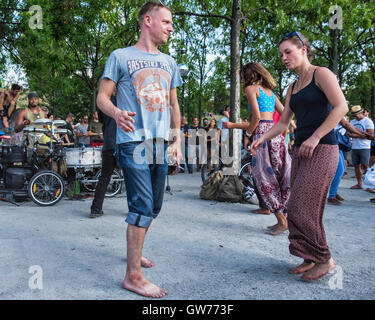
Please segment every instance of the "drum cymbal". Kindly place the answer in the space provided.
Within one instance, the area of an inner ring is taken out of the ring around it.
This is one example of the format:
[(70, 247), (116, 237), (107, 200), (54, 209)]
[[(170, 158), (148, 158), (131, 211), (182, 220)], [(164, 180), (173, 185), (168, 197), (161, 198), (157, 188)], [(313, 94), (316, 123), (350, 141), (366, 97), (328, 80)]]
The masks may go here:
[(65, 120), (54, 120), (52, 123), (53, 125), (57, 127), (66, 125), (67, 124)]
[(49, 131), (48, 129), (36, 127), (28, 126), (30, 127), (25, 127), (23, 131), (27, 134), (28, 133), (48, 133)]
[(41, 125), (51, 125), (52, 123), (53, 122), (49, 119), (38, 119), (36, 120), (32, 123), (30, 124)]

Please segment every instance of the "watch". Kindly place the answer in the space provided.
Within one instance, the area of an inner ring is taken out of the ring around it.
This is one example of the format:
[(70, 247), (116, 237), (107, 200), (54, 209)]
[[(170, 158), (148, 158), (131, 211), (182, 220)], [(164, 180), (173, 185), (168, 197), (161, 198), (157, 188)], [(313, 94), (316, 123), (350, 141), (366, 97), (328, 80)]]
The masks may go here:
[(249, 134), (246, 130), (245, 134), (249, 139), (252, 135), (253, 134)]

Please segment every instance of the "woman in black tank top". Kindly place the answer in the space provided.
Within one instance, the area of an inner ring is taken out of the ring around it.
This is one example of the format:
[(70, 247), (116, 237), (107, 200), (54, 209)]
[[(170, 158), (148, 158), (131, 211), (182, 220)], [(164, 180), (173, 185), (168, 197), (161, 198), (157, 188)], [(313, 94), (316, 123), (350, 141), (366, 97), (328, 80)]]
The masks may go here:
[(338, 148), (336, 139), (333, 133), (334, 128), (348, 111), (346, 101), (335, 76), (329, 69), (315, 66), (311, 64), (312, 57), (310, 43), (300, 32), (293, 32), (284, 36), (279, 47), (281, 59), (287, 69), (295, 71), (298, 76), (298, 80), (288, 87), (284, 111), (281, 120), (259, 139), (253, 142), (251, 149), (253, 153), (265, 143), (285, 130), (295, 114), (297, 122), (297, 128), (295, 134), (296, 140), (292, 158), (291, 191), (287, 209), (290, 247), (290, 253), (304, 259), (303, 263), (297, 267), (290, 270), (291, 274), (303, 274), (301, 278), (305, 280), (316, 280), (335, 268), (336, 264), (332, 258), (327, 244), (323, 224), (323, 213), (329, 188), (336, 171), (338, 162)]

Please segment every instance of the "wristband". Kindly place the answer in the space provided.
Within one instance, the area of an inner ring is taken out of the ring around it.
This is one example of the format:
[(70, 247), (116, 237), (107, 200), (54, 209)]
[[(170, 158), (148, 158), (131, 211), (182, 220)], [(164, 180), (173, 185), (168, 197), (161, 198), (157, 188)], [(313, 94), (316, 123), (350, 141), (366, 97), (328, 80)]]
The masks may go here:
[(245, 134), (249, 139), (252, 135), (253, 134), (249, 134), (246, 130)]

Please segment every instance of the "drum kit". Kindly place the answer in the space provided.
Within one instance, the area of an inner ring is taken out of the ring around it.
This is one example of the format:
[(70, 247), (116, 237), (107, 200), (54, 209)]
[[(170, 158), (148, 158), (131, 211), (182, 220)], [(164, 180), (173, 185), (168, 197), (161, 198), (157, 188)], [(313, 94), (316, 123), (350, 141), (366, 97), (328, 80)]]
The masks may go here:
[[(85, 190), (94, 192), (101, 173), (101, 148), (65, 148), (62, 144), (63, 136), (69, 133), (69, 129), (61, 128), (67, 124), (64, 120), (37, 119), (23, 130), (26, 140), (20, 145), (11, 144), (11, 137), (0, 131), (0, 140), (2, 144), (0, 148), (0, 200), (8, 201), (17, 205), (16, 201), (22, 201), (29, 197), (40, 206), (50, 206), (59, 202), (64, 194), (65, 187), (70, 181), (78, 180)], [(112, 197), (121, 192), (124, 183), (121, 170), (115, 169), (107, 189), (106, 197)], [(44, 135), (48, 137), (49, 142), (45, 144), (40, 142)], [(63, 167), (66, 171), (62, 172)]]

